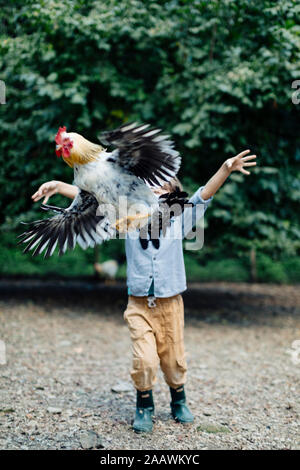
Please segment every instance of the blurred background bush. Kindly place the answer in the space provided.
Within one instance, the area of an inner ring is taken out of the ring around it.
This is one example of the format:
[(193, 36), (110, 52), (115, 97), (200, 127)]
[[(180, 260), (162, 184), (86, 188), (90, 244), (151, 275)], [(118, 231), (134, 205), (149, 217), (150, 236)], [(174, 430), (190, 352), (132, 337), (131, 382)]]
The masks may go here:
[[(235, 173), (216, 196), (205, 216), (205, 245), (201, 251), (186, 251), (187, 272), (189, 279), (202, 281), (213, 280), (246, 281), (253, 280), (284, 283), (300, 281), (300, 237), (299, 218), (300, 174), (299, 114), (300, 106), (292, 103), (292, 82), (300, 78), (300, 3), (292, 0), (261, 1), (237, 0), (174, 0), (170, 1), (114, 0), (22, 0), (13, 0), (0, 6), (0, 79), (6, 84), (6, 104), (0, 105), (0, 176), (1, 238), (0, 273), (4, 275), (63, 276), (93, 275), (93, 260), (117, 259), (120, 266), (119, 277), (125, 277), (124, 242), (116, 240), (103, 245), (96, 253), (78, 248), (61, 258), (56, 255), (48, 261), (23, 255), (16, 245), (16, 235), (21, 232), (20, 222), (41, 218), (39, 204), (33, 205), (30, 196), (45, 181), (57, 178), (72, 183), (72, 171), (54, 154), (54, 136), (59, 125), (64, 125), (95, 142), (101, 130), (113, 128), (127, 121), (149, 122), (170, 132), (183, 156), (183, 164), (179, 175), (190, 194), (205, 183), (225, 159), (247, 148), (258, 155), (259, 165), (248, 178)], [(68, 201), (56, 195), (53, 203), (67, 205)]]

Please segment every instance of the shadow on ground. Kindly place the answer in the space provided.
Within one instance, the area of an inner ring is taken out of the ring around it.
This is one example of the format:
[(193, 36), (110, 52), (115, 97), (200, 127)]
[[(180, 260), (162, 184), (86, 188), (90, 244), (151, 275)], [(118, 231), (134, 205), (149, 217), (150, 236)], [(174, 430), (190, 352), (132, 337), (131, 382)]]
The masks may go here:
[[(200, 318), (210, 322), (241, 322), (245, 324), (249, 323), (267, 321), (271, 317), (276, 317), (287, 315), (300, 315), (300, 289), (296, 286), (262, 284), (232, 283), (190, 283), (187, 290), (183, 295), (187, 319)], [(52, 306), (58, 305), (76, 309), (79, 305), (81, 310), (85, 308), (91, 311), (100, 312), (109, 312), (109, 315), (116, 315), (125, 310), (127, 301), (127, 291), (124, 283), (111, 283), (107, 284), (93, 279), (83, 280), (63, 280), (59, 279), (47, 281), (43, 280), (26, 279), (12, 280), (3, 278), (0, 282), (0, 298), (22, 301), (30, 300), (36, 303), (47, 303)]]

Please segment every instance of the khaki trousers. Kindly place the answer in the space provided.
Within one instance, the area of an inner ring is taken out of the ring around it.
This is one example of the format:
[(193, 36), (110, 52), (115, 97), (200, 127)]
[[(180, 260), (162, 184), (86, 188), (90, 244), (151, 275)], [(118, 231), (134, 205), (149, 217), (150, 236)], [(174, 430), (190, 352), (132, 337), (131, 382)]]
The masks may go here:
[(176, 388), (184, 384), (186, 379), (186, 364), (184, 348), (184, 310), (183, 301), (181, 295), (177, 295), (169, 298), (156, 298), (156, 307), (148, 308), (147, 297), (141, 297), (129, 296), (128, 306), (124, 314), (124, 318), (128, 325), (130, 332), (132, 342), (133, 364), (131, 375), (137, 390), (142, 391), (152, 389), (155, 382), (158, 366), (160, 365), (167, 383), (171, 388)]

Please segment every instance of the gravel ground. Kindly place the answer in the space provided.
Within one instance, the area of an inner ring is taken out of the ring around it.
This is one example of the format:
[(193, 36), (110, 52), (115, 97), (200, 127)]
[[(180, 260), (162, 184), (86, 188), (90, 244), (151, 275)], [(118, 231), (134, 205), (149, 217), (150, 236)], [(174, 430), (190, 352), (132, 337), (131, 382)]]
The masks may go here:
[(300, 301), (299, 286), (271, 286), (223, 283), (194, 286), (195, 304), (189, 299), (186, 315), (185, 338), (189, 371), (186, 389), (190, 406), (195, 416), (195, 422), (187, 427), (174, 422), (170, 417), (168, 389), (160, 373), (155, 390), (156, 414), (154, 432), (150, 435), (136, 435), (131, 428), (136, 396), (129, 375), (131, 360), (129, 335), (122, 317), (124, 300), (115, 298), (111, 304), (103, 303), (100, 294), (91, 299), (77, 287), (73, 299), (55, 295), (39, 297), (38, 292), (12, 299), (10, 295), (0, 300), (0, 340), (5, 341), (7, 363), (0, 366), (0, 449), (80, 449), (84, 448), (129, 449), (300, 449), (299, 415), (300, 365), (293, 362), (290, 352), (294, 341), (300, 339)]

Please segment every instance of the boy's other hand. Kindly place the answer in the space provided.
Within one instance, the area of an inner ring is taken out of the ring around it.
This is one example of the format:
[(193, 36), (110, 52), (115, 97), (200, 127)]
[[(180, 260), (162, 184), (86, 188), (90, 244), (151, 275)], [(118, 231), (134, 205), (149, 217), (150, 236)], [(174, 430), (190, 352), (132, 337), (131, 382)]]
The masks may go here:
[(43, 197), (44, 197), (43, 204), (46, 204), (51, 196), (58, 193), (59, 185), (59, 181), (53, 181), (55, 180), (44, 183), (40, 186), (38, 190), (32, 196), (33, 201), (36, 202), (42, 198)]
[(245, 167), (257, 166), (255, 161), (249, 161), (256, 159), (256, 155), (251, 155), (245, 156), (249, 154), (250, 150), (245, 150), (237, 155), (237, 156), (230, 158), (225, 161), (225, 165), (227, 169), (229, 172), (238, 171), (246, 175), (250, 175), (250, 171), (246, 171)]

